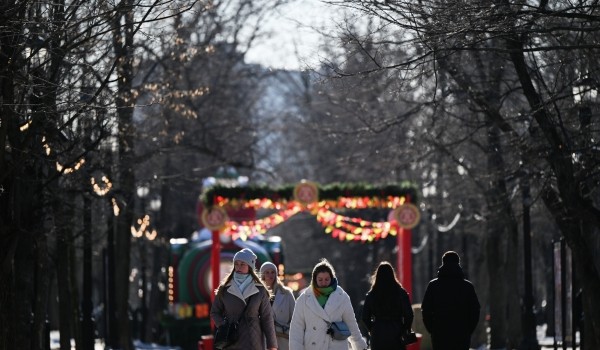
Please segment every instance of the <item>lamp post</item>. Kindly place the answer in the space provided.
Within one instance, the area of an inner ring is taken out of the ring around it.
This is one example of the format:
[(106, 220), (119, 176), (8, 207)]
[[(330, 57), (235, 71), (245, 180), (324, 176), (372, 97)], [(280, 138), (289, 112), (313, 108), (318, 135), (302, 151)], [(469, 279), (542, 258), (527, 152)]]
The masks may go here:
[[(156, 310), (157, 292), (156, 288), (158, 276), (160, 271), (156, 268), (159, 263), (157, 260), (160, 255), (158, 246), (153, 242), (157, 239), (157, 234), (159, 214), (162, 206), (162, 202), (160, 196), (154, 196), (149, 202), (149, 208), (152, 213), (152, 219), (154, 223), (151, 227), (155, 227), (150, 233), (145, 235), (146, 240), (150, 241), (152, 256), (151, 276), (149, 286), (149, 290), (146, 282), (144, 285), (144, 294), (148, 293), (149, 297), (148, 304), (146, 310), (149, 310), (153, 316)], [(155, 317), (149, 318), (151, 320), (145, 319), (143, 325), (145, 327), (144, 334), (152, 339), (153, 326)], [(146, 270), (144, 270), (144, 282), (146, 281)]]
[[(139, 336), (141, 341), (145, 341), (145, 329), (147, 309), (146, 308), (146, 257), (144, 237), (145, 236), (146, 226), (140, 227), (141, 235), (135, 238), (141, 238), (141, 242), (138, 243), (140, 260), (140, 277), (141, 285), (138, 292), (140, 299), (141, 326), (139, 324)], [(149, 188), (144, 185), (137, 187), (137, 194), (141, 201), (141, 208), (142, 216), (145, 217), (146, 203), (146, 199), (149, 193)]]

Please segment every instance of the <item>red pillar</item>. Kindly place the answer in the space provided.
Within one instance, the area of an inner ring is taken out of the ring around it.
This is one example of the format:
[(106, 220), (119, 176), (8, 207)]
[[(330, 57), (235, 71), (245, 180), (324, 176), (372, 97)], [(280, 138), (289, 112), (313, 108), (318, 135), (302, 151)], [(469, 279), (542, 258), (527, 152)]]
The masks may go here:
[[(212, 230), (212, 238), (211, 261), (212, 283), (212, 291), (216, 290), (219, 285), (220, 281), (220, 243), (219, 230)], [(211, 302), (214, 301), (215, 295), (214, 293), (210, 293), (211, 298)]]
[(406, 229), (400, 228), (397, 237), (397, 246), (398, 250), (397, 257), (397, 272), (399, 276), (399, 279), (404, 288), (412, 298), (412, 254), (411, 250), (412, 246), (412, 233), (410, 229)]

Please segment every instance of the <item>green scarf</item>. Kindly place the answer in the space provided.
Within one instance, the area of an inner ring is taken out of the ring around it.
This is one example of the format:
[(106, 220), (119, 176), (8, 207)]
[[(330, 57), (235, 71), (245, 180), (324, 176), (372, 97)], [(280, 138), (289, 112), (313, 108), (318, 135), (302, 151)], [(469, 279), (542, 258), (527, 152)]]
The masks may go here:
[(317, 287), (313, 287), (313, 290), (316, 298), (320, 306), (324, 308), (327, 301), (331, 293), (335, 290), (335, 286), (330, 286), (321, 288)]

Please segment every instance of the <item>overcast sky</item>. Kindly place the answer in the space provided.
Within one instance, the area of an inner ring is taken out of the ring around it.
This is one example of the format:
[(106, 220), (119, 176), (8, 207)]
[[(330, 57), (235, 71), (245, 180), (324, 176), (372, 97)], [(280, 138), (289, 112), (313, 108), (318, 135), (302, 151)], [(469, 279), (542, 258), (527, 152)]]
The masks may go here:
[(332, 33), (335, 29), (335, 19), (340, 10), (328, 6), (317, 0), (294, 0), (290, 3), (277, 9), (273, 16), (266, 21), (263, 27), (266, 32), (270, 33), (269, 37), (261, 38), (247, 54), (246, 59), (248, 63), (259, 63), (272, 68), (295, 69), (301, 69), (308, 65), (318, 64), (320, 56), (318, 48), (322, 40), (319, 33), (313, 27)]

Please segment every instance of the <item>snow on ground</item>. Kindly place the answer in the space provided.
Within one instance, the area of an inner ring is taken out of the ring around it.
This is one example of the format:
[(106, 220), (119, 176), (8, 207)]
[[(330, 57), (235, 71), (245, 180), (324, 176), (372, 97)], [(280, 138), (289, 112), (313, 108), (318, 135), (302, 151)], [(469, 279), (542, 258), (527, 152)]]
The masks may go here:
[[(538, 342), (542, 350), (554, 350), (554, 341), (552, 337), (546, 337), (546, 325), (537, 326), (537, 334)], [(143, 343), (138, 340), (134, 340), (134, 345), (137, 350), (181, 350), (181, 347), (165, 346), (154, 344)], [(60, 349), (59, 338), (59, 331), (51, 331), (50, 334), (51, 342), (50, 349)], [(106, 350), (102, 340), (97, 339), (95, 343), (95, 350)], [(481, 347), (474, 350), (488, 350), (490, 347)], [(561, 350), (563, 349), (562, 344), (558, 344), (557, 349)], [(73, 340), (71, 342), (73, 348), (71, 349), (75, 350), (75, 344)], [(572, 350), (572, 348), (568, 346), (567, 350)], [(577, 344), (580, 338), (577, 337)], [(576, 349), (580, 349), (578, 345)], [(497, 350), (504, 350), (502, 349), (494, 349)]]

